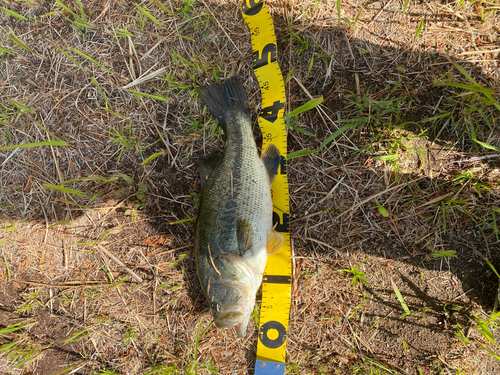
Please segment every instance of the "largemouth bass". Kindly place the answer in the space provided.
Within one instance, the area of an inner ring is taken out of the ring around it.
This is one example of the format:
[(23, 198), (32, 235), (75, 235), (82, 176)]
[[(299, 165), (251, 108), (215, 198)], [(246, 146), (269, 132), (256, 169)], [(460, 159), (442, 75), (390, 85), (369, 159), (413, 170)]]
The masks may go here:
[[(260, 286), (268, 255), (279, 250), (284, 240), (282, 235), (273, 231), (272, 222), (273, 203), (270, 190), (273, 179), (277, 173), (280, 161), (279, 150), (271, 143), (259, 157), (252, 131), (250, 114), (245, 91), (241, 83), (235, 76), (222, 83), (217, 83), (199, 88), (199, 95), (211, 113), (218, 121), (225, 135), (225, 143), (224, 152), (218, 160), (201, 163), (202, 194), (200, 208), (196, 223), (195, 240), (195, 250), (196, 262), (200, 283), (208, 301), (215, 325), (219, 328), (236, 327), (238, 336), (243, 338), (254, 307), (256, 294)], [(209, 167), (213, 168), (208, 175)]]

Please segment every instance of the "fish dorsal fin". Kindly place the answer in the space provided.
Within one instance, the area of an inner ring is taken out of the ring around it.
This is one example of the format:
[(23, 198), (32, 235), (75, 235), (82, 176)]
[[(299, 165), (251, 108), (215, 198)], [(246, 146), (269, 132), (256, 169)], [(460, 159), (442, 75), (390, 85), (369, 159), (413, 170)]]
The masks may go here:
[(269, 144), (262, 154), (261, 157), (262, 160), (266, 169), (271, 183), (276, 175), (280, 164), (280, 153), (277, 147), (273, 144)]
[(242, 257), (246, 257), (250, 255), (253, 249), (253, 230), (251, 224), (248, 219), (238, 218), (237, 220), (236, 227), (238, 246), (239, 251)]
[(268, 237), (267, 239), (267, 243), (266, 247), (268, 255), (270, 255), (278, 251), (282, 245), (284, 241), (284, 237), (279, 233), (275, 232), (271, 232)]
[(201, 158), (199, 162), (200, 164), (199, 169), (200, 175), (201, 187), (203, 190), (203, 187), (211, 172), (216, 168), (220, 161), (222, 157), (223, 156), (219, 153), (214, 153), (216, 154), (211, 155), (206, 158), (202, 159)]

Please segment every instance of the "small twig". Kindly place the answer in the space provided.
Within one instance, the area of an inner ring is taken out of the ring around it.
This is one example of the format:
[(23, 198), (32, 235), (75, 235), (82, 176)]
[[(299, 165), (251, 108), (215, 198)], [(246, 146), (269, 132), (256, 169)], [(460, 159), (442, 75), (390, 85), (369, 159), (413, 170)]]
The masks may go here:
[(357, 92), (356, 96), (357, 96), (358, 103), (361, 103), (361, 96), (360, 84), (359, 77), (358, 73), (355, 73), (356, 90)]
[(240, 55), (240, 56), (244, 55), (242, 53), (235, 43), (234, 44), (233, 38), (230, 37), (227, 33), (224, 28), (221, 24), (218, 19), (213, 13), (210, 7), (202, 0), (203, 3), (210, 13), (226, 36), (233, 45)]
[(337, 183), (326, 196), (322, 198), (322, 199), (318, 201), (318, 205), (319, 204), (323, 203), (326, 199), (330, 197), (332, 194), (337, 188), (345, 178), (347, 176), (343, 176), (341, 180), (337, 182)]
[(126, 269), (124, 270), (137, 281), (142, 284), (143, 283), (144, 283), (143, 279), (141, 278), (116, 257), (103, 247), (102, 245), (98, 244), (97, 247), (111, 259), (114, 261), (123, 268)]
[(68, 250), (67, 250), (63, 238), (62, 243), (62, 245), (61, 245), (63, 249), (64, 259), (64, 265), (67, 270), (69, 269), (69, 255)]
[(415, 180), (397, 185), (391, 188), (386, 189), (378, 193), (372, 195), (364, 199), (357, 204), (356, 204), (342, 213), (338, 216), (336, 217), (338, 218), (342, 217), (345, 214), (353, 210), (355, 210), (359, 208), (359, 207), (377, 197), (395, 189), (397, 189), (407, 185), (412, 182), (416, 182), (426, 177), (424, 176), (421, 177)]
[(465, 55), (479, 54), (488, 53), (493, 53), (500, 52), (500, 47), (499, 49), (485, 50), (472, 51), (468, 51), (456, 54), (458, 55), (456, 56)]
[(313, 213), (297, 218), (290, 221), (290, 223), (292, 223), (305, 219), (310, 218), (310, 217), (325, 213), (325, 211), (324, 210), (320, 210), (320, 211)]
[(215, 263), (214, 263), (211, 251), (210, 244), (208, 244), (209, 255), (211, 263), (214, 268), (220, 277), (221, 275), (220, 271), (216, 268)]
[[(329, 126), (328, 125), (324, 117), (326, 117), (334, 126), (338, 128), (333, 120), (329, 117), (327, 113), (323, 110), (322, 105), (318, 105), (316, 108), (325, 125)], [(313, 97), (301, 82), (294, 76), (292, 76), (292, 77), (302, 89), (310, 99), (313, 99)], [(356, 145), (347, 137), (345, 137), (345, 134), (340, 135), (346, 138), (348, 142), (349, 142), (354, 146)], [(345, 145), (343, 146), (357, 150), (359, 149), (356, 147), (352, 147)], [(338, 141), (337, 144), (339, 144)]]
[(356, 264), (358, 263), (353, 261), (352, 261), (350, 257), (339, 251), (341, 250), (328, 244), (324, 242), (313, 238), (301, 236), (292, 236), (290, 237), (297, 238), (298, 238), (306, 240), (317, 243), (320, 245), (324, 246), (334, 251), (340, 256), (345, 259)]
[(157, 256), (173, 252), (179, 250), (191, 247), (193, 245), (186, 245), (184, 246), (183, 246), (176, 248), (161, 252), (155, 255)]
[(42, 286), (52, 288), (91, 288), (108, 287), (114, 285), (109, 283), (105, 284), (101, 284), (97, 281), (93, 282), (88, 280), (86, 284), (83, 284), (79, 281), (67, 282), (63, 284), (49, 284), (20, 279), (12, 279), (12, 281), (18, 283), (38, 286)]
[(151, 73), (147, 74), (149, 71), (145, 73), (128, 84), (120, 88), (124, 89), (127, 89), (140, 84), (148, 81), (155, 78), (159, 75), (164, 73), (166, 68), (164, 67), (163, 67)]

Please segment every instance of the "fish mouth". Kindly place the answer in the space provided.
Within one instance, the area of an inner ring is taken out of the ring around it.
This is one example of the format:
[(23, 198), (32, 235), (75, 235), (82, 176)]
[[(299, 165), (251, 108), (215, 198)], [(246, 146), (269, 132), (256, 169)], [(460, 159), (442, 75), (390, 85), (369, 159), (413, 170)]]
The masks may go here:
[(240, 312), (232, 312), (222, 315), (217, 316), (219, 317), (214, 318), (215, 325), (219, 328), (227, 328), (235, 326), (241, 324), (242, 320), (244, 317), (242, 313)]
[(245, 332), (247, 324), (245, 324), (246, 320), (245, 313), (241, 310), (243, 310), (242, 306), (235, 304), (230, 305), (218, 312), (214, 313), (213, 317), (215, 325), (219, 328), (225, 328), (236, 327), (238, 332), (238, 336), (241, 337), (240, 332), (243, 328), (243, 336)]

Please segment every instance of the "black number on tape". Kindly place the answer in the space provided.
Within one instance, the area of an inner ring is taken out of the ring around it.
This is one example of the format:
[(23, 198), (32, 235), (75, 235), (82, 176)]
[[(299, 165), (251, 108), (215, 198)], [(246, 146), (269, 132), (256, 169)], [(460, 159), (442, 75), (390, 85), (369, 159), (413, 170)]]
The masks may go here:
[(287, 163), (285, 157), (282, 155), (280, 155), (280, 173), (281, 175), (285, 175), (287, 173), (286, 169)]
[(283, 107), (284, 109), (284, 104), (279, 101), (275, 101), (272, 106), (269, 106), (261, 109), (260, 116), (266, 120), (272, 123), (274, 123), (278, 117), (278, 113)]
[(268, 43), (263, 49), (261, 55), (260, 51), (254, 51), (253, 54), (253, 68), (254, 70), (276, 61), (276, 45), (273, 43)]
[(276, 231), (281, 232), (289, 232), (289, 214), (287, 213), (283, 213), (283, 222), (281, 222), (281, 218), (279, 214), (273, 211), (273, 223), (275, 224), (277, 223), (276, 227)]
[(242, 9), (245, 14), (249, 16), (251, 16), (255, 15), (259, 13), (263, 7), (263, 0), (242, 0), (241, 3)]
[[(259, 333), (259, 338), (263, 345), (269, 348), (274, 349), (282, 346), (285, 341), (287, 333), (285, 328), (283, 324), (277, 321), (268, 321), (260, 328)], [(268, 334), (271, 329), (274, 329), (278, 331), (278, 337), (275, 339), (270, 339)]]

